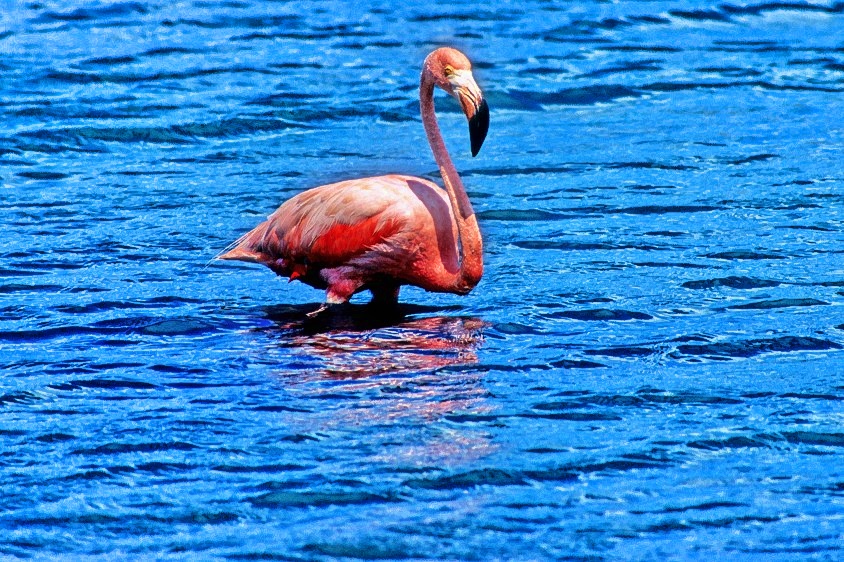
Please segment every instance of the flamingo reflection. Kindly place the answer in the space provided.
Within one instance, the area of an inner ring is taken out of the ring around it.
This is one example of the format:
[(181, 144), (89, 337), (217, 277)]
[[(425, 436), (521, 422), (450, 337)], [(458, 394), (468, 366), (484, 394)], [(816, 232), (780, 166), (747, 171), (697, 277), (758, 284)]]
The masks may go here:
[[(285, 387), (304, 408), (302, 413), (285, 413), (280, 423), (299, 433), (342, 435), (353, 427), (356, 436), (371, 435), (375, 445), (367, 462), (393, 466), (397, 460), (412, 466), (459, 466), (490, 455), (498, 448), (485, 429), (474, 427), (435, 423), (452, 414), (486, 414), (493, 409), (480, 369), (475, 369), (486, 323), (477, 317), (442, 315), (443, 309), (405, 305), (385, 311), (367, 306), (345, 304), (339, 313), (323, 314), (309, 319), (301, 313), (308, 307), (275, 307), (264, 310), (274, 325), (261, 331), (272, 336), (272, 347), (281, 348), (286, 361), (277, 372)], [(379, 442), (379, 435), (394, 435), (384, 427), (417, 427), (404, 439)], [(289, 363), (290, 355), (301, 359), (296, 366)]]
[(334, 379), (361, 379), (378, 375), (420, 373), (450, 366), (459, 367), (473, 364), (478, 361), (476, 350), (483, 340), (484, 321), (474, 317), (448, 316), (433, 316), (414, 318), (409, 316), (434, 310), (428, 307), (400, 306), (386, 311), (374, 310), (369, 306), (347, 305), (342, 314), (322, 315), (304, 320), (300, 307), (267, 308), (267, 315), (280, 335), (278, 345), (295, 349), (311, 358), (318, 358), (322, 365), (317, 375)]

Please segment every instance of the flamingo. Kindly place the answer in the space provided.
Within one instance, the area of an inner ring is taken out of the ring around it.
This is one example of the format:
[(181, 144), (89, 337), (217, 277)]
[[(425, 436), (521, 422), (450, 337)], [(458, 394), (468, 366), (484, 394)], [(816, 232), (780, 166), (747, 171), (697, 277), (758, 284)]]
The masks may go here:
[(231, 249), (217, 257), (224, 260), (237, 260), (263, 264), (276, 273), (326, 291), (325, 303), (307, 316), (316, 316), (333, 305), (345, 303), (357, 292), (370, 290), (374, 304), (396, 305), (401, 285), (412, 285), (434, 292), (468, 294), (479, 282), (483, 274), (482, 240), (476, 216), (464, 187), (445, 146), (435, 115), (433, 94), (435, 85), (458, 100), (468, 120), (472, 155), (477, 155), (486, 136), (489, 123), (489, 108), (473, 76), (469, 59), (457, 49), (443, 47), (433, 51), (424, 59), (419, 90), (422, 122), (445, 188), (423, 178), (394, 174), (343, 181), (309, 189), (286, 201), (262, 223), (236, 241)]

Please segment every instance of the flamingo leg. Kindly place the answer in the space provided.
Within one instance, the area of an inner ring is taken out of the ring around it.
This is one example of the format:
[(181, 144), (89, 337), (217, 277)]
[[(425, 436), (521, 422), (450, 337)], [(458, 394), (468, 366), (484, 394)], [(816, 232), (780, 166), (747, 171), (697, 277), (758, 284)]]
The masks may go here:
[(352, 296), (364, 284), (359, 280), (349, 276), (352, 271), (350, 268), (342, 268), (323, 269), (321, 273), (322, 278), (328, 283), (328, 288), (326, 292), (326, 301), (317, 309), (307, 314), (308, 317), (313, 318), (321, 314), (335, 305), (346, 303)]
[(379, 307), (392, 307), (398, 305), (398, 298), (400, 290), (400, 286), (398, 283), (388, 282), (382, 282), (377, 284), (374, 284), (369, 287), (372, 294), (371, 305)]
[(313, 311), (306, 313), (307, 318), (315, 318), (321, 314), (329, 309), (331, 305), (327, 303), (323, 303), (320, 307)]

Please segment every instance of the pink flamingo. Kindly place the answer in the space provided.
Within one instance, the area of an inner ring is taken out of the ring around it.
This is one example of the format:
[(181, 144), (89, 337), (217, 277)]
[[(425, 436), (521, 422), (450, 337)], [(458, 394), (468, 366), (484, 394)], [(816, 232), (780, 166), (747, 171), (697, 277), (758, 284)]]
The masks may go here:
[(400, 175), (388, 175), (344, 181), (314, 188), (294, 196), (283, 204), (265, 221), (239, 239), (232, 249), (220, 255), (219, 259), (262, 263), (276, 273), (326, 291), (325, 303), (308, 316), (315, 316), (332, 305), (347, 302), (355, 292), (370, 290), (373, 303), (396, 304), (401, 285), (414, 285), (433, 292), (467, 294), (479, 283), (483, 272), (481, 233), (469, 199), (443, 141), (434, 112), (433, 92), (435, 84), (458, 100), (469, 122), (472, 156), (479, 151), (488, 130), (489, 109), (471, 71), (471, 64), (464, 54), (452, 48), (439, 48), (428, 55), (424, 61), (420, 83), (420, 102), (423, 125), (445, 186), (445, 193), (437, 184), (422, 178)]

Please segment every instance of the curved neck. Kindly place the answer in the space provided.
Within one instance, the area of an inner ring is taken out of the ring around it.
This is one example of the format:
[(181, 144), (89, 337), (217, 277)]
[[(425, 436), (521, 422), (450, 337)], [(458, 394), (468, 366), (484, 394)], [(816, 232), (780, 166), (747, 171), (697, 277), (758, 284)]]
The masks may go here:
[(426, 65), (422, 73), (420, 87), (420, 102), (423, 125), (450, 200), (459, 236), (459, 269), (453, 282), (455, 291), (468, 292), (477, 285), (483, 273), (482, 240), (476, 216), (464, 187), (445, 146), (436, 118), (433, 99), (434, 79)]

